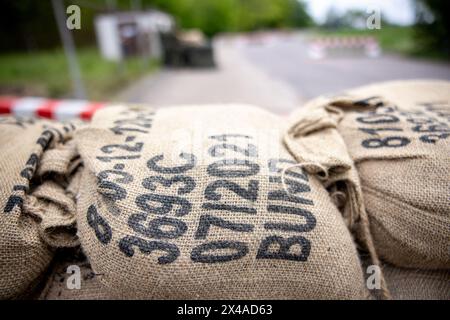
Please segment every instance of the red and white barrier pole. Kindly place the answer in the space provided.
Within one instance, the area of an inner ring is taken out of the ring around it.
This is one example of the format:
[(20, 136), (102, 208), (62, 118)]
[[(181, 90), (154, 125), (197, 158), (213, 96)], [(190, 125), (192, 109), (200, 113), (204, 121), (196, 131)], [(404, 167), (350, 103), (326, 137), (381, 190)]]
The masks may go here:
[(62, 121), (76, 118), (85, 120), (89, 120), (98, 109), (105, 107), (105, 103), (80, 100), (57, 100), (34, 97), (26, 97), (0, 96), (0, 114), (11, 114), (16, 116), (29, 117), (39, 117), (53, 119)]
[(310, 57), (313, 59), (320, 59), (324, 58), (328, 55), (332, 55), (336, 50), (341, 53), (343, 52), (350, 53), (357, 50), (361, 51), (368, 57), (374, 58), (381, 55), (381, 49), (378, 42), (375, 38), (371, 37), (366, 37), (357, 36), (353, 37), (325, 37), (313, 39), (309, 42), (309, 48), (308, 52)]

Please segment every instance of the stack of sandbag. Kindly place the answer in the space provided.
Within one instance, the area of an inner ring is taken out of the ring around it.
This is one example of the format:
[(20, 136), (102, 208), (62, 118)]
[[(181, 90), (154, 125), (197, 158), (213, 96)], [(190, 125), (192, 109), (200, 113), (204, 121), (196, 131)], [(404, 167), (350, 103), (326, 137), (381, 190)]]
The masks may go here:
[(45, 120), (34, 120), (11, 117), (0, 117), (0, 124), (0, 211), (0, 299), (4, 299), (24, 297), (31, 292), (40, 279), (49, 264), (56, 249), (78, 245), (75, 226), (75, 195), (71, 193), (69, 187), (72, 175), (79, 165), (75, 145), (71, 139), (76, 126), (71, 123), (57, 123)]
[(339, 202), (348, 224), (366, 248), (386, 261), (401, 267), (427, 269), (450, 269), (450, 83), (442, 81), (400, 81), (373, 85), (350, 90), (337, 97), (322, 97), (312, 101), (292, 115), (293, 122), (283, 139), (296, 160), (309, 172), (320, 176), (324, 184)]
[(98, 111), (89, 126), (77, 131), (75, 140), (84, 165), (80, 184), (77, 207), (77, 222), (80, 241), (95, 274), (100, 274), (99, 281), (111, 291), (124, 297), (158, 299), (361, 299), (369, 297), (354, 242), (335, 203), (318, 178), (297, 167), (295, 160), (282, 143), (283, 121), (278, 117), (256, 107), (244, 105), (201, 106), (167, 108), (155, 111), (137, 107), (113, 107)]

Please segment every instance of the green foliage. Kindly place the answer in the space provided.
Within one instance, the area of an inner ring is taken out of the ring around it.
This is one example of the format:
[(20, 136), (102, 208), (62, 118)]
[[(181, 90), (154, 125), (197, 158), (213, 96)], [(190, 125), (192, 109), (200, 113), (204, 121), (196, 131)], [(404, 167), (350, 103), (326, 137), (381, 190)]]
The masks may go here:
[[(141, 9), (157, 8), (172, 14), (181, 28), (196, 28), (200, 29), (209, 36), (222, 32), (250, 31), (265, 28), (280, 28), (303, 27), (311, 25), (312, 21), (305, 9), (304, 3), (299, 0), (140, 0)], [(0, 12), (0, 52), (24, 50), (41, 50), (60, 46), (60, 40), (50, 0), (2, 0), (2, 8)], [(112, 2), (105, 0), (65, 0), (64, 5), (75, 4), (81, 7), (81, 30), (72, 31), (77, 46), (89, 46), (95, 43), (94, 19), (95, 15), (113, 10), (127, 11), (133, 9), (133, 3), (140, 3), (129, 0), (117, 0)], [(115, 8), (110, 7), (111, 2), (116, 4)]]
[[(10, 94), (31, 95), (51, 97), (63, 97), (69, 95), (71, 91), (71, 81), (69, 76), (66, 58), (63, 51), (59, 49), (57, 50), (42, 51), (31, 54), (19, 53), (0, 55), (0, 94)], [(157, 65), (157, 61), (151, 61), (147, 63), (138, 58), (129, 59), (122, 65), (102, 59), (97, 51), (92, 48), (78, 49), (78, 58), (84, 83), (87, 90), (89, 99), (111, 100), (112, 94), (140, 76), (155, 69)]]
[(209, 36), (211, 36), (219, 32), (250, 31), (265, 28), (305, 27), (310, 25), (313, 22), (307, 13), (303, 2), (295, 0), (149, 0), (144, 2), (166, 11), (172, 14), (176, 17), (178, 24), (183, 28), (199, 28)]
[(418, 49), (424, 52), (433, 50), (441, 55), (445, 55), (447, 59), (450, 59), (450, 2), (441, 0), (417, 0), (416, 5), (417, 24), (415, 29), (416, 33), (416, 40), (418, 43)]

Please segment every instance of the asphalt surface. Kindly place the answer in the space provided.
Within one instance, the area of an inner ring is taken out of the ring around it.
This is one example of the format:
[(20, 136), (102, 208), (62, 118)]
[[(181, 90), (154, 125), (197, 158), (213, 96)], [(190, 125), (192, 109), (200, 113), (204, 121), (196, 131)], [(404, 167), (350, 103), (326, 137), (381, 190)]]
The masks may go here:
[(121, 92), (116, 99), (120, 101), (150, 104), (155, 107), (160, 107), (176, 105), (199, 105), (222, 104), (251, 104), (259, 106), (280, 114), (286, 114), (299, 105), (299, 100), (295, 92), (283, 82), (268, 76), (263, 70), (247, 61), (239, 51), (237, 43), (219, 40), (215, 42), (214, 49), (217, 67), (208, 69), (183, 68), (175, 69), (163, 69), (157, 73), (143, 78)]
[(272, 78), (281, 80), (294, 89), (299, 96), (305, 99), (309, 99), (319, 95), (335, 93), (349, 88), (387, 80), (418, 79), (437, 79), (450, 80), (450, 65), (382, 53), (380, 57), (372, 58), (367, 57), (360, 51), (356, 49), (348, 49), (335, 55), (332, 50), (329, 55), (322, 59), (316, 60), (310, 57), (308, 43), (305, 36), (298, 35), (287, 37), (268, 37), (259, 41), (249, 42), (243, 42), (239, 47), (240, 52), (253, 64), (265, 72)]
[(211, 69), (163, 69), (159, 72), (143, 78), (118, 94), (117, 99), (126, 102), (148, 103), (156, 107), (175, 105), (202, 105), (232, 103), (244, 103), (257, 105), (279, 114), (288, 114), (307, 100), (323, 94), (333, 94), (354, 87), (382, 81), (409, 79), (443, 79), (450, 80), (450, 64), (418, 60), (384, 53), (378, 58), (367, 58), (361, 51), (353, 50), (341, 51), (338, 56), (332, 52), (321, 59), (314, 59), (310, 56), (307, 38), (304, 34), (293, 34), (271, 33), (260, 36), (235, 36), (216, 40), (214, 45), (217, 68)]

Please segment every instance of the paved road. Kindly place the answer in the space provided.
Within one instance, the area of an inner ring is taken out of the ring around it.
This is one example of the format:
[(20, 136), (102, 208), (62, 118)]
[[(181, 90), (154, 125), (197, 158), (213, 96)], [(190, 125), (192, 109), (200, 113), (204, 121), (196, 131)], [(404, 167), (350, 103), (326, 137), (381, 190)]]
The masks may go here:
[(381, 81), (422, 78), (450, 80), (450, 64), (445, 64), (413, 59), (392, 55), (383, 54), (377, 58), (368, 58), (361, 54), (355, 54), (345, 57), (345, 55), (326, 57), (320, 60), (315, 60), (309, 57), (307, 43), (304, 36), (299, 35), (277, 39), (273, 37), (259, 43), (241, 45), (239, 49), (244, 56), (257, 67), (264, 71), (272, 78), (281, 80), (292, 87), (298, 95), (308, 99), (323, 94), (333, 93), (353, 87)]
[(300, 103), (294, 90), (284, 83), (275, 79), (270, 78), (264, 71), (248, 62), (238, 51), (238, 47), (233, 44), (222, 41), (215, 41), (215, 56), (218, 66), (213, 69), (164, 69), (155, 75), (145, 77), (119, 94), (117, 100), (129, 102), (144, 102), (156, 106), (178, 105), (240, 103), (257, 105), (281, 114), (287, 114)]
[(279, 114), (287, 114), (307, 100), (322, 94), (336, 93), (342, 90), (379, 81), (421, 78), (450, 79), (450, 65), (410, 59), (392, 55), (383, 55), (378, 58), (367, 58), (363, 56), (351, 56), (329, 57), (319, 60), (315, 60), (309, 57), (307, 43), (303, 34), (277, 34), (258, 38), (241, 37), (229, 38), (222, 38), (215, 42), (215, 51), (218, 68), (205, 70), (188, 69), (176, 70), (163, 70), (157, 74), (143, 78), (119, 94), (117, 99), (129, 102), (145, 102), (156, 106), (196, 104), (229, 103), (246, 103), (259, 105)]

